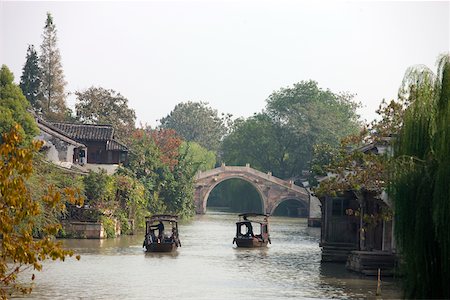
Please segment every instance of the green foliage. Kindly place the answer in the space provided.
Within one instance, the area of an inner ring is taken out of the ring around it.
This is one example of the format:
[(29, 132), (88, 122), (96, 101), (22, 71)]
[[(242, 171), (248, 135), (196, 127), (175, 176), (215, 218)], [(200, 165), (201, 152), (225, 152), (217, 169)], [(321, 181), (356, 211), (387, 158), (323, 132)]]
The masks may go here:
[(32, 106), (35, 110), (39, 110), (39, 106), (38, 99), (41, 81), (40, 80), (40, 76), (39, 61), (38, 56), (35, 50), (33, 45), (29, 45), (26, 56), (26, 61), (23, 70), (20, 83), (20, 87), (23, 93)]
[(119, 204), (120, 208), (115, 214), (121, 223), (122, 234), (127, 234), (131, 233), (132, 228), (129, 227), (129, 221), (130, 219), (134, 220), (136, 229), (140, 229), (144, 228), (145, 222), (145, 218), (148, 214), (147, 207), (147, 201), (145, 195), (145, 189), (141, 182), (130, 176), (125, 174), (126, 171), (122, 169), (114, 176), (117, 189), (116, 192), (116, 198)]
[(342, 158), (341, 156), (342, 152), (337, 147), (333, 147), (328, 144), (318, 144), (313, 146), (313, 157), (310, 164), (310, 175), (308, 179), (310, 186), (316, 187), (318, 184), (317, 178), (320, 177), (326, 176), (330, 170), (332, 166), (337, 164)]
[(104, 215), (102, 216), (101, 216), (99, 221), (101, 222), (105, 230), (107, 239), (108, 238), (112, 238), (116, 237), (115, 224), (115, 220), (110, 217)]
[(191, 162), (191, 166), (194, 170), (203, 171), (213, 169), (216, 163), (216, 154), (212, 151), (210, 151), (204, 148), (197, 143), (193, 142), (183, 142), (180, 147), (180, 153), (186, 156), (186, 159)]
[(56, 121), (63, 121), (70, 117), (70, 111), (66, 105), (66, 98), (65, 87), (67, 83), (64, 78), (60, 53), (57, 44), (57, 33), (53, 18), (50, 13), (47, 13), (47, 17), (44, 28), (43, 39), (41, 46), (41, 54), (39, 59), (41, 74), (41, 87), (39, 95), (39, 106), (47, 120)]
[(162, 184), (160, 189), (159, 196), (167, 206), (167, 212), (176, 213), (182, 218), (188, 218), (192, 216), (194, 212), (194, 205), (193, 201), (194, 189), (194, 179), (197, 169), (198, 168), (193, 168), (191, 161), (187, 159), (185, 154), (179, 154), (178, 162), (170, 173), (167, 167), (160, 169), (162, 177), (161, 180)]
[(161, 162), (159, 158), (160, 154), (154, 139), (145, 131), (141, 129), (136, 131), (133, 136), (131, 148), (134, 150), (129, 153), (129, 163), (127, 167), (135, 177), (141, 181), (147, 191), (155, 190), (157, 184), (156, 183), (157, 177), (156, 170), (161, 166)]
[(86, 199), (85, 203), (90, 205), (94, 207), (104, 207), (110, 202), (114, 200), (114, 185), (113, 178), (107, 175), (105, 170), (102, 169), (100, 172), (96, 172), (90, 171), (88, 175), (83, 178)]
[(128, 234), (132, 233), (132, 229), (129, 225), (129, 220), (134, 220), (136, 228), (143, 228), (145, 220), (145, 216), (148, 215), (146, 194), (144, 186), (141, 182), (134, 178), (132, 174), (125, 169), (121, 168), (115, 175), (107, 175), (104, 171), (98, 172), (91, 172), (83, 178), (85, 193), (87, 199), (86, 202), (90, 207), (98, 212), (96, 215), (97, 221), (102, 222), (109, 238), (115, 236), (115, 220), (119, 221), (121, 225), (122, 234)]
[[(41, 199), (45, 196), (49, 188), (49, 187), (61, 193), (66, 189), (73, 189), (78, 194), (80, 199), (84, 199), (84, 186), (81, 176), (58, 167), (46, 161), (42, 155), (36, 154), (33, 159), (33, 171), (29, 178), (27, 179), (26, 184), (28, 190), (32, 191), (32, 198), (39, 203)], [(43, 210), (42, 214), (36, 218), (33, 230), (33, 235), (38, 237), (48, 222), (58, 223), (67, 214), (67, 210), (65, 208), (64, 210), (55, 212)]]
[(294, 135), (302, 139), (308, 144), (310, 149), (314, 144), (326, 143), (332, 145), (338, 145), (341, 138), (358, 132), (359, 123), (356, 109), (361, 105), (352, 101), (354, 95), (347, 93), (341, 93), (337, 94), (330, 91), (319, 88), (317, 82), (310, 80), (294, 84), (292, 88), (283, 88), (271, 94), (267, 100), (267, 113), (274, 121), (290, 131)]
[(160, 213), (172, 213), (180, 215), (182, 217), (188, 217), (192, 215), (194, 210), (193, 203), (193, 196), (194, 188), (193, 184), (194, 176), (201, 164), (192, 160), (191, 152), (187, 149), (182, 151), (182, 140), (178, 138), (173, 130), (145, 130), (141, 129), (136, 132), (133, 138), (132, 151), (128, 168), (141, 183), (145, 189), (145, 193), (147, 200), (147, 207), (151, 214)]
[(209, 107), (207, 103), (201, 102), (190, 102), (177, 104), (171, 113), (160, 120), (161, 127), (166, 129), (170, 128), (175, 130), (185, 141), (192, 141), (197, 143), (209, 150), (216, 151), (218, 150), (221, 140), (227, 131), (226, 122), (231, 117), (228, 115), (220, 118), (217, 111)]
[(14, 77), (7, 66), (3, 65), (0, 71), (0, 134), (10, 132), (15, 127), (16, 123), (21, 125), (19, 129), (25, 143), (29, 143), (38, 132), (36, 124), (31, 114), (26, 111), (29, 106), (29, 103), (23, 95), (21, 90), (17, 85), (13, 83)]
[(266, 111), (255, 115), (245, 120), (237, 120), (230, 133), (224, 140), (222, 145), (223, 159), (229, 165), (243, 165), (248, 162), (255, 168), (265, 172), (270, 171), (276, 176), (283, 178), (296, 178), (302, 176), (302, 170), (309, 170), (309, 163), (312, 158), (314, 145), (326, 143), (332, 146), (337, 146), (341, 138), (358, 130), (358, 117), (356, 113), (357, 104), (352, 101), (353, 96), (349, 94), (337, 94), (320, 89), (315, 81), (303, 81), (290, 88), (283, 88), (269, 96), (267, 100)]
[(271, 119), (267, 114), (261, 113), (249, 118), (245, 120), (240, 119), (235, 121), (230, 134), (224, 139), (222, 146), (222, 158), (228, 165), (244, 165), (248, 162), (254, 168), (266, 172), (270, 171), (276, 176), (283, 178), (287, 178), (296, 173), (299, 165), (292, 161), (295, 157), (292, 152), (293, 147), (299, 152), (302, 151), (303, 143), (291, 136), (289, 132), (285, 130)]
[(108, 90), (101, 87), (91, 87), (84, 91), (78, 91), (74, 93), (77, 97), (77, 102), (75, 106), (77, 118), (80, 121), (84, 123), (95, 124), (111, 124), (115, 130), (115, 137), (122, 141), (128, 141), (135, 127), (135, 122), (136, 118), (134, 110), (128, 107), (128, 100), (123, 96), (113, 90)]
[(410, 105), (404, 113), (403, 126), (398, 137), (395, 149), (395, 163), (392, 170), (392, 183), (389, 189), (395, 204), (396, 235), (403, 259), (402, 270), (404, 281), (405, 297), (410, 298), (450, 298), (450, 261), (450, 226), (448, 220), (448, 216), (450, 212), (450, 106), (450, 67), (449, 56), (445, 56), (440, 59), (437, 79), (429, 69), (410, 69), (405, 76), (404, 86)]

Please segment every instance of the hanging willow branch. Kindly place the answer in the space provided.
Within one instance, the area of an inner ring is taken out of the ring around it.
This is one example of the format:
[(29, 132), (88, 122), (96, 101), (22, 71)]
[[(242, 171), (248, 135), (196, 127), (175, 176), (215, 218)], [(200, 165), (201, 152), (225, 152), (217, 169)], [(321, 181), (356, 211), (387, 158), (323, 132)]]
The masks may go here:
[(408, 69), (404, 79), (400, 94), (407, 97), (410, 104), (404, 115), (402, 128), (396, 141), (394, 162), (391, 166), (391, 183), (389, 187), (389, 192), (394, 201), (397, 239), (403, 260), (402, 270), (404, 281), (405, 298), (450, 298), (450, 223), (448, 219), (450, 212), (450, 71), (449, 55), (440, 58), (437, 77), (429, 69), (421, 67)]

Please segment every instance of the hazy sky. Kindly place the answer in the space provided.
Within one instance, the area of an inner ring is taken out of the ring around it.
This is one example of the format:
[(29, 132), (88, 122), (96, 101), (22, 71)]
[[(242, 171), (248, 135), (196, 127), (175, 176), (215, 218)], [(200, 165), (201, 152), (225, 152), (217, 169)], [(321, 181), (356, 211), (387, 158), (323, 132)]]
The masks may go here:
[[(116, 90), (129, 99), (129, 105), (136, 110), (138, 121), (154, 125), (171, 111), (177, 103), (190, 100), (208, 102), (220, 112), (247, 117), (263, 109), (267, 98), (273, 91), (303, 80), (313, 79), (323, 88), (328, 88), (335, 92), (346, 91), (357, 94), (356, 98), (365, 106), (360, 112), (363, 118), (371, 120), (375, 117), (375, 110), (383, 98), (390, 99), (395, 97), (407, 66), (423, 63), (435, 70), (435, 63), (439, 54), (450, 51), (450, 2), (377, 2), (271, 1), (209, 1), (69, 2), (20, 2), (0, 0), (0, 64), (5, 64), (14, 72), (17, 83), (20, 79), (28, 44), (34, 44), (39, 52), (47, 10), (52, 13), (58, 33), (58, 40), (68, 91), (83, 90), (93, 85)], [(75, 100), (72, 95), (68, 102), (72, 108)]]

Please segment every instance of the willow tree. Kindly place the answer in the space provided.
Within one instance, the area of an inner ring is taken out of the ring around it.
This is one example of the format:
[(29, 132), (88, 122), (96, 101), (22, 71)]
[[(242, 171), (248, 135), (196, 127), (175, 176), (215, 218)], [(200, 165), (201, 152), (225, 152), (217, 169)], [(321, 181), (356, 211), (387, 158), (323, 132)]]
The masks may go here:
[(405, 297), (410, 298), (450, 298), (450, 223), (448, 219), (450, 212), (450, 62), (449, 56), (443, 56), (439, 62), (438, 73), (436, 77), (428, 68), (415, 68), (408, 70), (404, 80), (405, 92), (411, 103), (405, 112), (403, 120), (403, 125), (396, 142), (394, 155), (395, 159), (391, 180), (390, 193), (395, 206), (396, 235), (403, 262), (401, 268), (403, 273)]

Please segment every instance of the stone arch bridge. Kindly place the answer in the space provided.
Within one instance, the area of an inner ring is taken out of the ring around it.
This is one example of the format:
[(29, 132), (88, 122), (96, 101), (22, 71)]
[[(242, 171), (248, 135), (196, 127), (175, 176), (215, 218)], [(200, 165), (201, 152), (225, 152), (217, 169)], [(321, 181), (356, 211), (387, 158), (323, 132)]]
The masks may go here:
[[(311, 202), (316, 197), (311, 197), (309, 192), (304, 188), (296, 185), (291, 181), (286, 181), (273, 176), (271, 173), (264, 173), (252, 168), (248, 164), (244, 167), (240, 166), (222, 166), (214, 169), (198, 173), (195, 180), (195, 195), (194, 197), (196, 214), (204, 214), (206, 210), (207, 201), (210, 193), (218, 184), (226, 180), (234, 178), (240, 179), (249, 182), (256, 190), (260, 196), (264, 212), (268, 214), (273, 214), (278, 205), (287, 200), (292, 199), (296, 200), (302, 203), (307, 210), (308, 216), (311, 217)], [(317, 207), (312, 210), (317, 210)]]

